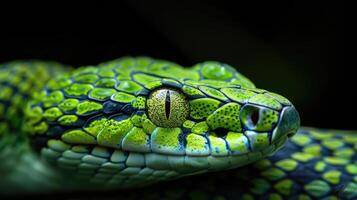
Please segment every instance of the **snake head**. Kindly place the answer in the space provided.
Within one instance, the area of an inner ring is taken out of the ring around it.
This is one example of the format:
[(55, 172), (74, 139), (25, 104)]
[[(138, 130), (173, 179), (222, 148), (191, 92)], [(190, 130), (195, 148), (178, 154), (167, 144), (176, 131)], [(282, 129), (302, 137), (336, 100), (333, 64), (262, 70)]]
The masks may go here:
[[(86, 174), (89, 169), (94, 169), (87, 178), (96, 182), (98, 180), (127, 187), (193, 174), (237, 167), (253, 162), (273, 153), (283, 146), (287, 138), (293, 135), (299, 127), (299, 116), (293, 105), (284, 97), (255, 87), (253, 83), (229, 65), (216, 62), (207, 62), (198, 64), (190, 68), (184, 68), (171, 62), (146, 58), (124, 58), (103, 64), (98, 67), (82, 67), (70, 74), (51, 80), (43, 90), (33, 101), (26, 112), (27, 124), (26, 128), (31, 135), (34, 145), (44, 158), (57, 166), (67, 169), (73, 169), (74, 173)], [(110, 172), (111, 176), (103, 175)], [(100, 177), (109, 177), (101, 180)]]
[(211, 170), (226, 168), (232, 168), (244, 165), (272, 154), (283, 146), (288, 138), (296, 133), (300, 125), (300, 121), (298, 113), (290, 101), (280, 95), (257, 88), (246, 78), (227, 65), (214, 62), (206, 62), (193, 67), (200, 75), (201, 79), (196, 81), (188, 80), (171, 84), (165, 84), (151, 92), (147, 101), (147, 114), (152, 123), (162, 128), (173, 130), (177, 129), (181, 133), (169, 139), (170, 134), (163, 133), (167, 139), (176, 144), (175, 149), (170, 146), (166, 147), (164, 143), (155, 151), (163, 153), (186, 155), (202, 159), (200, 164)]

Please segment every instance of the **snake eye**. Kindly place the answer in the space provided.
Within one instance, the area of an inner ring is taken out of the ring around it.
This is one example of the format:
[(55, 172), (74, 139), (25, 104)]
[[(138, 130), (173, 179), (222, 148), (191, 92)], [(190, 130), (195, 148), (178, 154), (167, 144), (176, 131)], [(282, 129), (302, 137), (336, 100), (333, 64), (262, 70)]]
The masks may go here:
[(150, 119), (154, 124), (160, 127), (168, 127), (166, 128), (178, 127), (182, 125), (189, 113), (189, 107), (185, 95), (178, 91), (173, 89), (162, 88), (156, 90), (151, 93), (147, 101), (147, 112)]

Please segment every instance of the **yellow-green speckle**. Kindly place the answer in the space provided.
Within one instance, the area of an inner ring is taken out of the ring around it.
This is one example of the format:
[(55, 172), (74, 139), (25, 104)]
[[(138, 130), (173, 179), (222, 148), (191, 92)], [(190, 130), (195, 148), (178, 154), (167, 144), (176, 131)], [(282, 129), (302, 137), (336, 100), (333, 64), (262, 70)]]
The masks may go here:
[(34, 126), (33, 125), (32, 133), (37, 134), (35, 133), (39, 134), (43, 134), (48, 130), (48, 126), (47, 123), (43, 122), (41, 122), (41, 123)]
[(320, 172), (324, 171), (326, 167), (326, 163), (325, 163), (321, 161), (320, 161), (316, 163), (314, 167), (315, 171)]
[(13, 93), (13, 89), (12, 91), (11, 87), (5, 86), (0, 86), (0, 100), (9, 100), (11, 97)]
[(217, 62), (212, 61), (208, 61), (201, 64), (201, 72), (204, 78), (208, 79), (219, 80), (226, 80), (232, 78), (233, 74), (232, 71), (232, 67), (231, 67), (228, 65)]
[(241, 133), (231, 132), (229, 132), (226, 137), (226, 140), (229, 147), (232, 153), (237, 154), (243, 154), (248, 152), (249, 150), (249, 143), (247, 137)]
[(250, 98), (256, 94), (256, 93), (249, 90), (237, 88), (222, 88), (221, 91), (227, 96), (231, 99), (240, 103), (246, 103), (249, 99)]
[(341, 148), (337, 150), (334, 151), (333, 155), (340, 158), (344, 158), (349, 159), (353, 156), (354, 156), (356, 152), (351, 148), (347, 147), (345, 148)]
[(44, 107), (48, 107), (56, 105), (62, 101), (64, 97), (63, 93), (60, 91), (55, 91), (51, 93), (43, 99), (43, 103)]
[(99, 119), (97, 119), (90, 122), (88, 126), (84, 127), (84, 130), (93, 136), (96, 137), (100, 131), (104, 128), (105, 125), (108, 120), (109, 119), (103, 118)]
[(76, 115), (65, 115), (61, 116), (58, 120), (58, 122), (62, 125), (69, 125), (74, 123), (77, 122), (78, 118), (78, 116)]
[(148, 134), (150, 134), (155, 130), (156, 126), (156, 125), (152, 123), (149, 119), (145, 119), (144, 121), (143, 119), (142, 126), (144, 131)]
[(83, 131), (79, 130), (73, 130), (68, 132), (67, 132), (62, 135), (61, 138), (63, 141), (68, 143), (75, 144), (96, 144), (96, 141), (94, 137), (88, 134)]
[(132, 105), (134, 108), (141, 109), (145, 109), (146, 105), (146, 98), (141, 96), (137, 97), (133, 102), (132, 100)]
[(357, 143), (357, 135), (353, 134), (347, 134), (343, 136), (344, 141), (348, 143), (355, 144)]
[(196, 99), (189, 102), (190, 108), (190, 116), (194, 119), (201, 119), (205, 118), (214, 112), (218, 107), (220, 103), (218, 100), (216, 100), (209, 98), (203, 98), (199, 99)]
[(161, 80), (160, 78), (153, 76), (141, 73), (137, 73), (139, 74), (135, 74), (133, 77), (135, 81), (143, 85), (145, 85), (153, 81)]
[(26, 122), (29, 124), (34, 124), (38, 122), (42, 119), (43, 113), (43, 111), (41, 107), (37, 106), (32, 108), (28, 107), (27, 107), (25, 111), (26, 117)]
[(49, 89), (56, 90), (63, 88), (71, 84), (72, 83), (71, 79), (70, 79), (66, 76), (64, 76), (59, 78), (53, 79), (52, 79), (48, 82), (47, 86)]
[[(98, 73), (99, 76), (104, 77), (114, 77), (115, 75), (115, 74), (112, 70), (108, 69), (101, 69)], [(101, 78), (100, 80), (102, 80)]]
[(330, 132), (326, 132), (314, 130), (310, 130), (312, 131), (309, 131), (309, 133), (314, 139), (321, 140), (327, 139), (332, 137), (334, 135)]
[(121, 81), (116, 87), (117, 90), (123, 91), (129, 93), (134, 93), (140, 91), (142, 89), (144, 89), (140, 85), (133, 81), (123, 80), (125, 81)]
[(54, 121), (59, 117), (63, 115), (63, 114), (59, 108), (55, 107), (51, 108), (50, 108), (45, 111), (43, 115), (46, 119), (50, 121)]
[(267, 107), (279, 110), (282, 108), (282, 105), (276, 100), (272, 97), (265, 94), (256, 94), (256, 95), (252, 97), (247, 101), (250, 103), (251, 103), (263, 106), (267, 106)]
[(330, 187), (325, 181), (319, 180), (314, 180), (304, 186), (305, 191), (309, 194), (315, 197), (319, 197), (323, 196), (329, 192), (331, 188)]
[(180, 141), (179, 137), (181, 133), (181, 129), (179, 128), (156, 128), (152, 134), (151, 135), (151, 147), (154, 152), (167, 153), (179, 154), (183, 154), (184, 152), (181, 141)]
[(193, 87), (189, 86), (185, 86), (187, 85), (183, 86), (182, 90), (186, 95), (191, 96), (204, 96), (204, 94), (199, 90)]
[(281, 103), (285, 105), (291, 105), (291, 102), (289, 100), (282, 96), (278, 94), (271, 92), (269, 92), (268, 95), (271, 96)]
[(343, 141), (336, 139), (327, 139), (322, 141), (322, 145), (329, 149), (334, 150), (339, 148), (343, 146), (344, 145)]
[(186, 138), (187, 143), (186, 148), (186, 154), (191, 155), (208, 155), (209, 153), (209, 148), (207, 139), (205, 137), (195, 134), (188, 134)]
[(195, 124), (194, 124), (192, 128), (192, 132), (198, 134), (205, 134), (209, 129), (209, 128), (206, 122), (200, 122)]
[(190, 120), (186, 120), (183, 124), (183, 127), (189, 129), (191, 129), (195, 124), (195, 122)]
[(316, 156), (316, 157), (321, 155), (321, 146), (318, 144), (311, 144), (313, 145), (308, 145), (303, 148), (303, 152), (306, 153)]
[(296, 154), (295, 152), (292, 156), (292, 158), (293, 158), (298, 161), (303, 162), (307, 162), (315, 158), (314, 157), (314, 156), (310, 154), (298, 152)]
[(117, 121), (111, 120), (106, 121), (106, 122), (103, 126), (103, 127), (97, 135), (97, 138), (98, 144), (105, 146), (116, 147), (120, 147), (121, 143), (122, 140), (129, 131), (133, 126), (130, 119), (126, 119), (126, 120)]
[(357, 175), (357, 164), (347, 164), (345, 168), (348, 173), (352, 175)]
[(328, 182), (332, 184), (338, 184), (340, 181), (341, 172), (340, 172), (336, 170), (331, 170), (326, 172), (322, 175), (324, 179)]
[(242, 131), (240, 123), (240, 105), (236, 103), (228, 103), (226, 104), (215, 111), (210, 115), (207, 118), (207, 123), (211, 129), (224, 128), (228, 129), (229, 130), (237, 132), (241, 132)]
[(116, 92), (116, 90), (107, 88), (95, 88), (90, 92), (89, 96), (90, 98), (101, 101), (101, 100), (105, 100), (109, 98), (111, 96)]
[(284, 177), (285, 176), (285, 172), (277, 168), (269, 168), (269, 169), (262, 171), (261, 174), (264, 178), (275, 181), (276, 180), (278, 180)]
[(75, 83), (71, 85), (66, 87), (64, 90), (68, 95), (75, 96), (82, 96), (87, 95), (89, 91), (93, 89), (93, 86), (89, 84), (87, 84)]
[(128, 133), (125, 137), (122, 142), (122, 147), (124, 150), (140, 152), (149, 152), (151, 151), (149, 141), (149, 137), (141, 128), (133, 127)]
[(68, 112), (76, 108), (79, 102), (77, 99), (74, 99), (70, 98), (68, 99), (67, 99), (61, 102), (58, 106), (62, 111), (67, 112)]
[(331, 157), (327, 156), (329, 157), (324, 157), (324, 161), (328, 163), (328, 164), (337, 165), (344, 165), (348, 164), (349, 160), (344, 158)]
[(218, 90), (210, 87), (204, 86), (199, 86), (199, 89), (203, 92), (209, 96), (225, 101), (228, 100), (226, 96)]
[(95, 84), (96, 86), (101, 87), (105, 87), (112, 88), (116, 85), (117, 81), (115, 79), (111, 78), (102, 78), (98, 80)]
[(128, 103), (132, 102), (135, 98), (135, 96), (122, 92), (118, 92), (116, 93), (110, 98), (114, 101), (121, 103)]
[(98, 76), (94, 74), (80, 74), (75, 76), (74, 75), (73, 79), (78, 82), (83, 83), (94, 83), (98, 78)]
[(285, 179), (283, 180), (282, 180), (278, 182), (274, 185), (274, 188), (281, 194), (286, 195), (286, 196), (291, 194), (292, 189), (293, 185), (293, 181), (289, 179)]
[(217, 156), (224, 156), (228, 154), (228, 152), (225, 140), (221, 138), (214, 136), (211, 134), (210, 133), (209, 140), (211, 148), (212, 154), (212, 155)]
[(103, 105), (95, 102), (88, 101), (84, 101), (82, 102), (77, 105), (77, 109), (76, 113), (79, 115), (83, 115), (91, 113), (91, 112), (101, 110), (103, 107)]
[(301, 146), (305, 146), (311, 142), (311, 140), (309, 136), (301, 134), (299, 134), (295, 135), (295, 136), (291, 138), (292, 142), (293, 142), (298, 145)]
[(296, 169), (296, 168), (298, 164), (298, 162), (292, 159), (283, 159), (285, 160), (281, 160), (277, 162), (276, 161), (276, 166), (277, 166), (281, 168), (286, 171), (291, 171), (295, 169)]

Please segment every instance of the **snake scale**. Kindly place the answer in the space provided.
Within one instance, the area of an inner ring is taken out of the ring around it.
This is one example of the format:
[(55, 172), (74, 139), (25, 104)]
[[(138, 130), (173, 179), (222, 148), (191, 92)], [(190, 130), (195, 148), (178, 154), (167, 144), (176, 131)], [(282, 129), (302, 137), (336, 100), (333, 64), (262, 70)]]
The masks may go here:
[[(74, 69), (54, 62), (36, 61), (15, 61), (0, 65), (0, 175), (0, 190), (2, 195), (46, 194), (76, 191), (126, 191), (125, 199), (267, 199), (271, 200), (290, 199), (304, 200), (313, 199), (357, 199), (357, 133), (353, 132), (300, 127), (299, 115), (291, 102), (279, 94), (256, 88), (254, 84), (230, 65), (213, 61), (202, 62), (191, 67), (184, 67), (172, 62), (144, 57), (124, 57), (116, 60), (102, 63), (96, 66), (85, 66)], [(178, 179), (185, 176), (191, 177)]]

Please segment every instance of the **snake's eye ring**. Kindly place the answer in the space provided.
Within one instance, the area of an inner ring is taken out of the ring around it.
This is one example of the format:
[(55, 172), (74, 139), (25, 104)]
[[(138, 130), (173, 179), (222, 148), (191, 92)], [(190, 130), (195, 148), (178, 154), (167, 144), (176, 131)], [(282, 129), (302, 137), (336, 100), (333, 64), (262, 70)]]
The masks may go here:
[(161, 88), (156, 90), (151, 93), (147, 101), (147, 112), (150, 119), (154, 124), (160, 127), (172, 128), (175, 127), (180, 127), (186, 119), (189, 113), (189, 105), (184, 94), (174, 89), (165, 88)]

